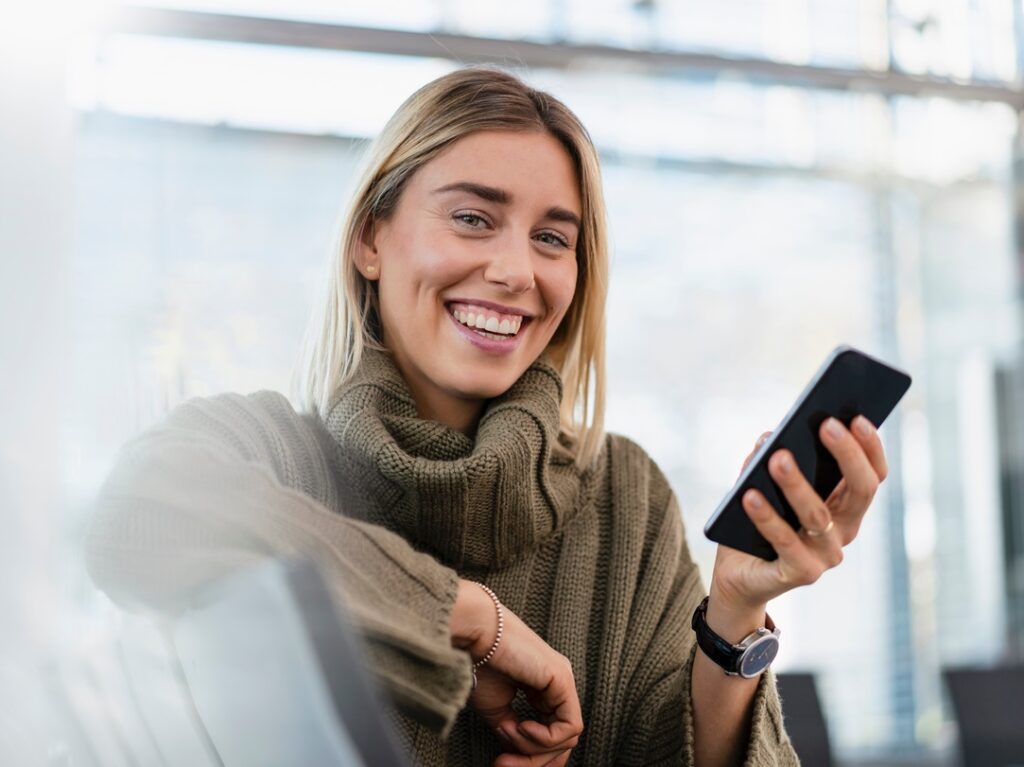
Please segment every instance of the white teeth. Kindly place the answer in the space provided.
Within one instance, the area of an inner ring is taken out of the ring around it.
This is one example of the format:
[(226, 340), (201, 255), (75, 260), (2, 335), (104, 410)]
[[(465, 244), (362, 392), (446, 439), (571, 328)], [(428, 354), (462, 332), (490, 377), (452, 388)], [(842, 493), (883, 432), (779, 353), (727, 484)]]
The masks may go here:
[(509, 336), (516, 335), (522, 326), (524, 318), (520, 316), (509, 319), (498, 320), (494, 317), (489, 317), (483, 313), (467, 312), (453, 309), (452, 314), (459, 322), (471, 328), (475, 328), (486, 333), (501, 336)]
[(477, 329), (475, 332), (480, 335), (489, 338), (502, 341), (507, 340), (511, 336), (504, 336), (500, 334), (487, 332), (487, 331)]

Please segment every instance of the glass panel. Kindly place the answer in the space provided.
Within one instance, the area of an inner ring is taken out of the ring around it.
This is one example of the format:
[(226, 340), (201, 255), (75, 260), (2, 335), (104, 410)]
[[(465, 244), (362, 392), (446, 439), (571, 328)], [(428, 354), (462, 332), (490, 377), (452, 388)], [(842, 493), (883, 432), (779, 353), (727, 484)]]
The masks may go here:
[[(889, 140), (890, 118), (884, 99), (873, 95), (808, 90), (787, 86), (760, 86), (729, 76), (689, 79), (594, 71), (574, 72), (538, 70), (521, 73), (533, 84), (563, 98), (581, 117), (603, 151), (672, 160), (725, 162), (731, 164), (825, 170), (854, 176), (889, 171), (895, 151), (897, 171), (904, 176), (942, 182), (970, 176), (995, 177), (1006, 172), (1015, 117), (1011, 108), (997, 104), (965, 106), (939, 99), (899, 101), (898, 120), (915, 122), (914, 130), (899, 133), (897, 148)], [(120, 35), (107, 39), (100, 50), (80, 49), (70, 96), (77, 107), (172, 120), (316, 134), (369, 137), (376, 133), (407, 93), (458, 65), (445, 60)], [(609, 93), (628, 94), (628, 100), (607, 98)]]
[(106, 39), (100, 52), (82, 49), (71, 91), (72, 102), (80, 109), (102, 109), (124, 114), (206, 124), (227, 124), (241, 127), (315, 134), (331, 133), (346, 136), (369, 136), (377, 132), (405, 97), (421, 85), (457, 67), (453, 61), (393, 56), (123, 35)]
[(512, 5), (494, 0), (432, 0), (383, 0), (371, 3), (340, 3), (322, 0), (139, 0), (138, 5), (418, 31), (445, 31), (496, 38), (569, 41), (636, 48), (697, 51), (764, 58), (795, 63), (885, 70), (890, 59), (888, 34), (891, 30), (895, 66), (903, 71), (965, 79), (1012, 81), (1018, 78), (1013, 5), (1005, 0), (953, 0), (894, 0), (890, 16), (886, 0), (837, 0), (828, 3), (803, 0), (722, 0), (711, 5), (699, 0), (657, 3), (650, 0), (523, 0)]
[(903, 71), (965, 79), (1012, 81), (1018, 78), (1016, 56), (1014, 4), (997, 0), (979, 0), (973, 3), (966, 0), (895, 0), (892, 4), (891, 28), (895, 65)]
[(138, 0), (135, 5), (295, 20), (426, 31), (439, 29), (442, 7), (441, 2), (424, 2), (420, 0), (375, 0), (371, 2), (337, 2), (333, 0)]
[[(772, 615), (787, 635), (776, 667), (815, 669), (838, 753), (846, 757), (919, 743), (943, 746), (950, 728), (937, 669), (942, 661), (994, 661), (1004, 634), (998, 561), (998, 484), (993, 478), (996, 411), (990, 386), (996, 364), (1019, 357), (1022, 324), (1010, 181), (1018, 116), (1010, 106), (760, 86), (727, 74), (678, 78), (593, 70), (527, 73), (531, 82), (562, 97), (580, 115), (602, 150), (613, 244), (608, 319), (609, 387), (608, 428), (635, 438), (668, 474), (679, 496), (691, 549), (708, 583), (715, 550), (700, 532), (760, 432), (773, 427), (832, 346), (845, 341), (910, 369), (916, 382), (889, 432), (895, 475), (879, 492), (849, 557), (819, 588), (797, 590), (772, 603)], [(187, 396), (268, 388), (284, 390), (361, 144), (416, 87), (456, 66), (455, 62), (122, 36), (83, 54), (72, 98), (80, 111), (74, 246), (69, 265), (70, 373), (87, 407), (64, 414), (63, 475), (71, 524), (79, 524), (120, 443)], [(696, 46), (794, 61), (884, 67), (879, 3), (725, 3), (720, 13), (700, 12), (698, 4), (594, 3), (529, 4), (518, 22), (496, 6), (450, 1), (402, 18), (404, 24), (526, 36), (547, 25), (571, 39), (630, 45)], [(901, 2), (898, 13), (936, 15), (919, 30), (897, 32), (897, 65), (937, 74), (1012, 77), (999, 2), (944, 6)], [(911, 594), (893, 589), (891, 527), (903, 515)], [(869, 632), (835, 633), (853, 603), (876, 605)], [(384, 24), (384, 2), (345, 23)], [(968, 614), (971, 633), (947, 629)], [(309, 2), (293, 12), (330, 13)], [(972, 29), (965, 39), (944, 30)]]

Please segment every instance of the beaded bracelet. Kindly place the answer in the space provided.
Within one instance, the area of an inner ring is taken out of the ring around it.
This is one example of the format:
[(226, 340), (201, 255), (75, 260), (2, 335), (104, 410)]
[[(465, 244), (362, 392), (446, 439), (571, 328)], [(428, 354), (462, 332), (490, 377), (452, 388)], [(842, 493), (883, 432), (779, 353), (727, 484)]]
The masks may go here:
[(490, 649), (481, 660), (474, 662), (472, 669), (473, 689), (477, 687), (477, 669), (483, 666), (492, 658), (500, 643), (503, 633), (503, 608), (495, 593), (490, 588), (485, 585), (480, 583), (475, 583), (484, 590), (494, 603), (497, 612), (498, 622), (497, 633), (494, 641)]

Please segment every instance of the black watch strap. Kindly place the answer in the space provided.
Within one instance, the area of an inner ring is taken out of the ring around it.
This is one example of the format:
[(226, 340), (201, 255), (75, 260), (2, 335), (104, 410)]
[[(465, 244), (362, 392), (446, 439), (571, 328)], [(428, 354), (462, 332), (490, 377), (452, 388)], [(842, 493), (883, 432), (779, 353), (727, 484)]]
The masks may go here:
[[(706, 613), (709, 597), (707, 595), (695, 610), (692, 618), (691, 625), (696, 634), (696, 639), (699, 646), (707, 656), (728, 673), (733, 674), (738, 673), (739, 662), (744, 650), (729, 642), (717, 634), (706, 623)], [(766, 612), (766, 628), (770, 631), (775, 631), (775, 625)]]

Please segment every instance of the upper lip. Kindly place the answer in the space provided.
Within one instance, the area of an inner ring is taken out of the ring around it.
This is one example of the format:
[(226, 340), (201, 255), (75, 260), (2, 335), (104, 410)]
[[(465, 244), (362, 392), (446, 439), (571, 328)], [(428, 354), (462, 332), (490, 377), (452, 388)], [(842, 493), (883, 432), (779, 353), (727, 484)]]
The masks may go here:
[(532, 318), (534, 315), (529, 311), (519, 308), (504, 305), (494, 302), (476, 299), (462, 298), (447, 299), (447, 303), (460, 303), (471, 304), (487, 308), (503, 314), (510, 314), (522, 316), (525, 318)]

